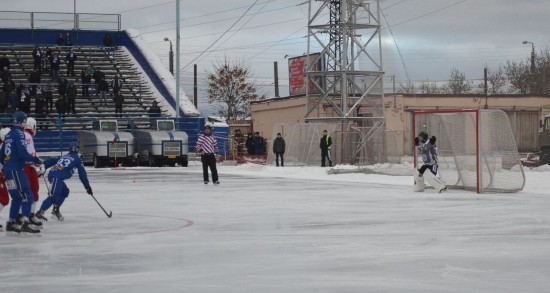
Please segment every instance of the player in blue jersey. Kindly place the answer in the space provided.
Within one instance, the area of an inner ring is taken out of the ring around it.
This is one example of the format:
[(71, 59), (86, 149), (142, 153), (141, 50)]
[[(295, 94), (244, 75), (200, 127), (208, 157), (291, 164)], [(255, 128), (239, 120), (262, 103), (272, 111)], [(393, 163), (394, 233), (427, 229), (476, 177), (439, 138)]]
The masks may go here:
[[(30, 187), (28, 179), (23, 170), (28, 161), (38, 165), (42, 164), (40, 159), (29, 154), (27, 150), (25, 136), (23, 129), (27, 119), (27, 115), (23, 112), (18, 111), (13, 114), (13, 125), (10, 132), (6, 136), (4, 142), (0, 148), (0, 163), (3, 167), (3, 171), (6, 181), (6, 185), (12, 199), (9, 216), (9, 220), (6, 225), (6, 231), (20, 233), (20, 232), (38, 234), (40, 231), (31, 227), (29, 220), (32, 205), (34, 201), (33, 194)], [(21, 222), (16, 221), (20, 208), (23, 215)]]
[(71, 178), (74, 173), (75, 169), (77, 169), (80, 180), (84, 186), (88, 194), (93, 194), (92, 189), (90, 186), (84, 166), (79, 156), (79, 145), (76, 143), (72, 143), (69, 148), (69, 153), (61, 157), (48, 159), (44, 163), (45, 168), (47, 169), (51, 167), (48, 177), (51, 187), (51, 195), (43, 201), (39, 211), (35, 215), (40, 219), (45, 219), (44, 213), (54, 204), (54, 209), (53, 213), (56, 218), (61, 221), (64, 219), (60, 212), (59, 208), (63, 204), (64, 200), (68, 197), (70, 192), (64, 181)]

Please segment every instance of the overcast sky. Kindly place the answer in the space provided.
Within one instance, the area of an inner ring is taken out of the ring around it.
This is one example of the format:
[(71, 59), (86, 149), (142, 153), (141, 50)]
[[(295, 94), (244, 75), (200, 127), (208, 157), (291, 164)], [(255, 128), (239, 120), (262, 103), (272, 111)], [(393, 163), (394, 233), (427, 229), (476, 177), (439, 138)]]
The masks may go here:
[[(550, 40), (548, 29), (550, 25), (550, 0), (385, 0), (380, 2), (403, 58), (404, 67), (385, 21), (382, 29), (384, 68), (387, 76), (395, 75), (398, 81), (406, 81), (405, 68), (411, 80), (447, 80), (452, 67), (465, 73), (468, 79), (482, 79), (484, 65), (496, 68), (510, 60), (517, 61), (526, 60), (530, 55), (531, 45), (522, 45), (523, 40), (534, 42), (537, 51), (548, 47)], [(191, 65), (183, 69), (183, 85), (188, 95), (192, 95), (192, 63), (198, 63), (201, 101), (204, 96), (206, 74), (218, 60), (225, 58), (247, 62), (257, 77), (264, 93), (269, 97), (273, 95), (273, 62), (278, 61), (282, 96), (288, 93), (287, 61), (284, 55), (293, 56), (301, 55), (307, 51), (306, 32), (308, 4), (305, 0), (208, 0), (195, 1), (181, 0), (181, 21), (182, 66)], [(161, 0), (76, 0), (76, 12), (97, 13), (120, 13), (122, 17), (122, 28), (138, 28), (163, 59), (167, 60), (169, 43), (162, 41), (165, 36), (175, 41), (175, 1)], [(73, 12), (73, 0), (24, 0), (12, 1), (2, 0), (2, 10)], [(214, 43), (233, 24), (233, 29)], [(211, 45), (210, 51), (203, 52)]]

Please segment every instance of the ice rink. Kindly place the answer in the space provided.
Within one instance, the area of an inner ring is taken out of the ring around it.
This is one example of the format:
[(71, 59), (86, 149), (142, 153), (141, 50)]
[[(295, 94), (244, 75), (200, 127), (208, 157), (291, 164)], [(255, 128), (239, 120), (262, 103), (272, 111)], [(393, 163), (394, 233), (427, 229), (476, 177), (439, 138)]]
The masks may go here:
[[(437, 195), (432, 189), (422, 193), (412, 193), (412, 177), (357, 174), (326, 175), (326, 169), (314, 167), (292, 167), (220, 166), (220, 186), (203, 185), (200, 166), (194, 165), (187, 168), (130, 168), (123, 170), (87, 169), (95, 196), (106, 209), (113, 212), (113, 218), (107, 218), (91, 197), (86, 194), (76, 175), (69, 182), (72, 193), (61, 209), (65, 222), (48, 221), (40, 237), (26, 237), (0, 234), (0, 292), (46, 293), (75, 292), (343, 292), (548, 292), (550, 285), (550, 171), (528, 172), (526, 190), (517, 194), (483, 195), (455, 190)], [(8, 212), (6, 207), (0, 214), (4, 227)]]

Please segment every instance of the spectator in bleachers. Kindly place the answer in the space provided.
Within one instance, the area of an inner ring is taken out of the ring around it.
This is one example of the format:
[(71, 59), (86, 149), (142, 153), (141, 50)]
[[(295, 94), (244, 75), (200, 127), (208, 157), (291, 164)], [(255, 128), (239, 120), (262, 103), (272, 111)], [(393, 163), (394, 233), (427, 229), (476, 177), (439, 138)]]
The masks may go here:
[(0, 75), (2, 82), (5, 83), (9, 80), (7, 79), (13, 79), (12, 74), (8, 68), (7, 67), (3, 67), (3, 70)]
[(0, 69), (4, 70), (3, 71), (11, 69), (10, 68), (10, 61), (8, 57), (4, 56), (2, 57), (0, 57)]
[(41, 81), (41, 75), (39, 71), (36, 70), (38, 69), (33, 69), (33, 71), (34, 72), (30, 73), (28, 80), (31, 84), (31, 88), (33, 92), (35, 91), (39, 83), (40, 85)]
[(100, 81), (98, 87), (100, 94), (100, 102), (99, 100), (100, 105), (108, 106), (107, 105), (107, 101), (106, 97), (107, 93), (109, 90), (109, 86), (106, 80), (105, 81), (105, 77), (103, 77)]
[(16, 86), (14, 81), (10, 78), (4, 83), (3, 84), (3, 88), (5, 93), (10, 93), (8, 92), (14, 91), (16, 90)]
[(38, 87), (37, 92), (37, 93), (35, 97), (35, 110), (34, 112), (36, 117), (39, 122), (40, 126), (40, 129), (43, 129), (44, 122), (43, 121), (46, 117), (48, 113), (48, 108), (46, 102), (42, 93), (42, 89)]
[[(123, 111), (123, 107), (124, 99), (123, 95), (119, 93), (120, 94), (115, 95), (114, 99), (115, 107), (115, 113), (123, 114), (122, 113)], [(117, 114), (117, 118), (119, 115)], [(120, 116), (122, 116), (121, 114)]]
[(72, 46), (73, 46), (73, 44), (71, 40), (71, 37), (69, 32), (66, 32), (65, 43), (64, 45), (69, 47)]
[(45, 108), (49, 109), (48, 112), (54, 111), (53, 110), (53, 86), (50, 84), (52, 83), (48, 83), (44, 90), (44, 95), (45, 105), (49, 106)]
[(67, 113), (69, 113), (72, 111), (73, 114), (76, 114), (75, 103), (76, 103), (77, 89), (74, 83), (70, 83), (67, 89), (66, 95), (67, 97)]
[(103, 39), (103, 45), (108, 48), (109, 50), (112, 45), (112, 38), (110, 34), (108, 33), (106, 33)]
[(148, 113), (150, 118), (159, 118), (161, 115), (161, 109), (158, 105), (157, 101), (153, 101), (153, 103), (151, 107), (149, 109)]
[(111, 87), (113, 91), (114, 99), (118, 95), (122, 87), (123, 82), (122, 81), (119, 77), (119, 76), (117, 73), (114, 78), (111, 82)]
[(48, 47), (46, 47), (43, 60), (43, 68), (45, 71), (49, 71), (50, 65), (53, 59), (53, 51)]
[(92, 68), (94, 69), (93, 73), (93, 77), (95, 84), (96, 92), (96, 96), (99, 95), (100, 92), (99, 87), (100, 82), (105, 78), (105, 74), (98, 68)]
[(66, 91), (68, 87), (69, 83), (69, 82), (66, 77), (62, 76), (61, 80), (59, 81), (58, 88), (59, 95), (64, 98), (66, 97)]
[(34, 63), (34, 70), (36, 70), (41, 73), (42, 68), (41, 68), (43, 56), (42, 51), (38, 45), (36, 45), (32, 53)]
[[(8, 103), (4, 112), (4, 113), (8, 114), (12, 114), (16, 111), (15, 110), (10, 103)], [(15, 94), (14, 95), (15, 97)]]
[(55, 53), (52, 58), (51, 63), (51, 68), (52, 74), (51, 72), (52, 79), (54, 82), (58, 82), (59, 80), (59, 74), (61, 61), (59, 57), (58, 53)]
[(74, 66), (76, 59), (77, 61), (77, 56), (71, 48), (69, 51), (69, 52), (66, 57), (66, 60), (68, 64), (67, 69), (67, 76), (71, 75), (73, 78), (75, 75), (74, 70)]
[(30, 88), (24, 88), (26, 89), (22, 92), (20, 98), (19, 96), (19, 101), (18, 110), (24, 112), (28, 114), (30, 113), (31, 101), (31, 93), (29, 89)]
[(67, 112), (67, 103), (66, 99), (60, 96), (56, 101), (55, 104), (56, 109), (57, 113), (63, 117)]
[(6, 107), (7, 103), (8, 93), (6, 92), (5, 91), (3, 87), (1, 90), (0, 88), (0, 113), (4, 113), (4, 111)]
[[(26, 89), (26, 85), (21, 82), (20, 82), (18, 86), (17, 86), (15, 91), (17, 96), (17, 100), (19, 101), (20, 98), (23, 93)], [(13, 106), (15, 107), (13, 108), (17, 110), (18, 107)], [(16, 103), (18, 104), (20, 102)]]
[(56, 42), (57, 46), (64, 46), (65, 42), (64, 38), (63, 37), (62, 33), (59, 33), (58, 38), (57, 36)]
[(91, 82), (93, 74), (93, 69), (92, 65), (88, 65), (88, 66), (84, 71), (84, 75), (82, 79), (83, 87), (83, 96), (88, 97), (91, 102), (89, 91), (90, 85), (91, 87)]
[(18, 96), (15, 90), (12, 90), (8, 92), (6, 109), (9, 105), (14, 111), (17, 109), (18, 105)]

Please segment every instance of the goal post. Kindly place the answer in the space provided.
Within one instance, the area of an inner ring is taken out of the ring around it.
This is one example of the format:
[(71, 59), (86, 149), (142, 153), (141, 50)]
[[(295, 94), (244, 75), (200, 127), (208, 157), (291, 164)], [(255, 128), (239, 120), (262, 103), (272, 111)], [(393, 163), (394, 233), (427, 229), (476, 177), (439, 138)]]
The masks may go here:
[[(501, 110), (493, 109), (470, 109), (466, 110), (441, 110), (412, 112), (413, 138), (423, 131), (427, 132), (430, 137), (435, 135), (439, 152), (439, 174), (450, 188), (457, 188), (475, 191), (479, 193), (494, 192), (517, 192), (522, 190), (525, 184), (525, 177), (518, 153), (517, 146), (507, 114)], [(414, 166), (418, 167), (422, 160), (418, 155), (415, 147), (413, 153)]]

